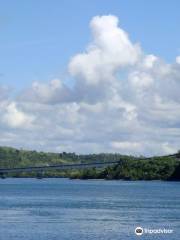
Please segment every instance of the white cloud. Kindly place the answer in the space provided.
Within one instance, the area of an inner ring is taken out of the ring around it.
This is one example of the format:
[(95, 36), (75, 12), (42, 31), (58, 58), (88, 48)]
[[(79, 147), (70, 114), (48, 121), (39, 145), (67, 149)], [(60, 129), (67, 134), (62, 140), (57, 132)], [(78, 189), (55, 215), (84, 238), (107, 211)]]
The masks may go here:
[(132, 72), (129, 76), (129, 80), (133, 86), (133, 88), (143, 90), (147, 88), (148, 88), (153, 85), (154, 81), (153, 77), (149, 74), (145, 72), (139, 71), (136, 71)]
[(155, 56), (151, 54), (146, 56), (145, 57), (143, 62), (143, 66), (146, 68), (150, 68), (149, 69), (153, 67), (154, 65), (158, 60), (159, 59)]
[(176, 63), (179, 64), (180, 64), (180, 56), (177, 56), (176, 59)]
[(162, 144), (163, 152), (166, 154), (172, 154), (176, 152), (178, 150), (176, 148), (172, 146), (167, 142), (166, 142)]
[[(90, 25), (93, 38), (84, 52), (78, 54), (71, 58), (68, 67), (70, 78), (73, 78), (74, 85), (70, 87), (62, 81), (58, 79), (53, 79), (49, 83), (37, 82), (33, 83), (29, 89), (25, 89), (17, 98), (13, 98), (13, 102), (6, 96), (0, 99), (0, 109), (1, 119), (0, 130), (2, 138), (0, 142), (21, 147), (40, 149), (50, 151), (71, 151), (84, 153), (91, 152), (119, 152), (129, 154), (143, 154), (147, 155), (166, 154), (174, 152), (179, 149), (180, 141), (180, 69), (179, 58), (178, 56), (175, 63), (169, 64), (153, 54), (145, 54), (138, 44), (132, 43), (127, 34), (118, 24), (118, 19), (113, 15), (95, 17), (91, 20)], [(29, 138), (28, 142), (21, 140)]]
[(126, 141), (122, 142), (113, 141), (112, 143), (111, 141), (111, 144), (114, 149), (122, 151), (126, 150), (128, 152), (135, 151), (133, 150), (138, 151), (139, 151), (140, 147), (141, 149), (141, 144), (136, 142), (130, 142)]
[(23, 92), (19, 97), (20, 100), (28, 101), (45, 103), (49, 103), (54, 104), (58, 102), (64, 102), (69, 101), (70, 97), (71, 99), (71, 93), (70, 95), (71, 90), (67, 88), (63, 82), (61, 80), (57, 79), (54, 79), (47, 83), (33, 82), (32, 87)]
[(128, 66), (133, 64), (137, 62), (141, 51), (137, 44), (132, 44), (129, 39), (127, 33), (122, 30), (118, 25), (118, 18), (114, 16), (111, 15), (107, 16), (98, 16), (93, 18), (90, 24), (91, 29), (93, 36), (93, 41), (88, 47), (86, 51), (75, 56), (71, 60), (69, 66), (69, 70), (72, 75), (79, 78), (87, 84), (90, 85), (95, 85), (104, 82), (109, 82), (113, 81), (113, 77), (116, 71), (120, 68)]
[(31, 125), (34, 119), (34, 117), (30, 115), (25, 113), (17, 108), (17, 106), (15, 102), (12, 102), (7, 105), (3, 116), (2, 117), (2, 122), (8, 125), (9, 127), (14, 128), (29, 128)]

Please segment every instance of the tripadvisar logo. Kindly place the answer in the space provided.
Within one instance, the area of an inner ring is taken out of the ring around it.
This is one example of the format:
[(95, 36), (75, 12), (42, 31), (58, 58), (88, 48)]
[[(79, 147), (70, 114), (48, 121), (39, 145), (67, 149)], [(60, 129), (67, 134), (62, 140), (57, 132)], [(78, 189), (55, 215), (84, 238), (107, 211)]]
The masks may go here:
[(138, 226), (135, 230), (135, 234), (139, 236), (143, 234), (143, 228), (139, 227)]
[(174, 230), (173, 229), (161, 228), (156, 229), (152, 228), (154, 229), (150, 228), (152, 229), (148, 228), (136, 227), (135, 230), (135, 234), (139, 236), (143, 235), (144, 234), (172, 234)]

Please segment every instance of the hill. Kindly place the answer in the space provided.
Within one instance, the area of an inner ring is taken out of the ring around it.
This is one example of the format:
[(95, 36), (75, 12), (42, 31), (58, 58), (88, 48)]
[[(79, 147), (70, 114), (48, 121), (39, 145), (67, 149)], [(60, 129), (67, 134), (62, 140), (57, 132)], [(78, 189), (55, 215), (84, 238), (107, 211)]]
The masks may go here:
[[(93, 169), (60, 171), (56, 170), (44, 172), (42, 176), (45, 177), (65, 177), (85, 179), (114, 179), (137, 180), (180, 180), (180, 155), (179, 153), (172, 155), (167, 156), (146, 158), (122, 155), (120, 154), (104, 154), (106, 153), (96, 154), (78, 155), (74, 153), (49, 153), (33, 151), (21, 150), (9, 147), (0, 147), (0, 168), (12, 168), (16, 167), (39, 166), (44, 166), (60, 164), (65, 163), (82, 163), (97, 162), (115, 161), (119, 161), (119, 163), (113, 166), (102, 169)], [(27, 173), (9, 174), (6, 176), (13, 177), (38, 177), (38, 173), (32, 173)]]

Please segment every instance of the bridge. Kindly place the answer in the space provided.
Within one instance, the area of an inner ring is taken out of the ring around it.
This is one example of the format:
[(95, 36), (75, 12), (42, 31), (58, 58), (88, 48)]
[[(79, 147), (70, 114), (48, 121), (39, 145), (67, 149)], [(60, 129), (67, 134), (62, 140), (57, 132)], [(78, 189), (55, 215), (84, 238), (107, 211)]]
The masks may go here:
[(109, 166), (120, 163), (118, 162), (120, 161), (111, 161), (107, 162), (100, 162), (86, 163), (64, 164), (54, 165), (44, 166), (30, 167), (26, 167), (8, 168), (0, 168), (0, 175), (2, 175), (6, 173), (12, 173), (29, 172), (42, 172), (52, 170), (60, 170), (77, 169), (95, 168), (100, 168)]

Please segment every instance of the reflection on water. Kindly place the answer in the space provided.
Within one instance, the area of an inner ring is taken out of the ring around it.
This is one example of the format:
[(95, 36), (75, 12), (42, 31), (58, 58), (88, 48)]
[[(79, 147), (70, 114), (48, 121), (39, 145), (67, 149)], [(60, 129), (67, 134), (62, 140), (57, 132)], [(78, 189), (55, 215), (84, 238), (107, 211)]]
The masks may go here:
[[(0, 181), (0, 239), (5, 240), (102, 240), (118, 240), (135, 239), (139, 238), (144, 239), (167, 239), (180, 240), (180, 184), (177, 182), (160, 182), (156, 181), (148, 182), (139, 181), (135, 182), (117, 181), (85, 181), (62, 179), (44, 179), (40, 180), (34, 179), (5, 179)], [(133, 233), (136, 226), (151, 228), (169, 228), (174, 230), (174, 233), (170, 235), (146, 235), (138, 237)]]

